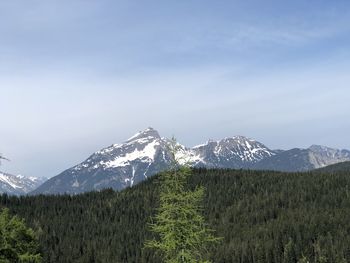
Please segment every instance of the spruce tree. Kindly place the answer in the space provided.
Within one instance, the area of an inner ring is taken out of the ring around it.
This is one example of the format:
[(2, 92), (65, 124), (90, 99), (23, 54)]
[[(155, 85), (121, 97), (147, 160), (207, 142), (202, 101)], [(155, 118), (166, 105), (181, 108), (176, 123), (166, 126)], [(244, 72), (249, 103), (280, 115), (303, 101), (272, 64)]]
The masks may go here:
[(184, 262), (188, 263), (201, 262), (211, 262), (205, 259), (208, 255), (208, 245), (217, 242), (218, 238), (214, 237), (212, 230), (208, 229), (203, 216), (201, 214), (202, 208), (201, 204), (203, 200), (205, 188), (199, 186), (194, 190), (189, 190), (187, 186), (187, 180), (191, 173), (191, 169), (186, 165), (180, 165), (179, 160), (177, 157), (179, 149), (175, 140), (173, 139), (169, 146), (169, 150), (173, 162), (170, 169), (160, 175), (161, 186), (160, 187), (159, 207), (156, 216), (152, 219), (156, 222), (150, 224), (150, 230), (156, 234), (157, 238), (146, 242), (146, 248), (152, 248), (161, 252), (164, 262), (169, 263), (177, 263)]

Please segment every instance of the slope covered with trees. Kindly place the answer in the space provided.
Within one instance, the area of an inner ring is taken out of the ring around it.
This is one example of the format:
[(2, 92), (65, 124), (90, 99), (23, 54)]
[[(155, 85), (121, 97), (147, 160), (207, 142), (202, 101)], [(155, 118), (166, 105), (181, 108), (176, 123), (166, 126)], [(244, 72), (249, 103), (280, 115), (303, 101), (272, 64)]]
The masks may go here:
[(317, 172), (333, 173), (336, 172), (349, 172), (350, 175), (350, 162), (342, 162), (340, 163), (339, 163), (331, 165), (318, 169)]
[[(197, 169), (189, 180), (190, 188), (203, 185), (206, 189), (203, 213), (210, 228), (215, 229), (217, 235), (224, 238), (211, 252), (212, 262), (276, 263), (303, 262), (350, 262), (350, 173), (342, 172), (330, 174), (318, 173), (286, 173), (255, 171), (212, 170)], [(138, 185), (121, 192), (116, 192), (109, 190), (88, 193), (75, 196), (46, 196), (12, 197), (5, 195), (0, 196), (0, 206), (8, 207), (11, 211), (26, 219), (26, 222), (40, 234), (40, 241), (43, 254), (43, 262), (112, 262), (161, 262), (159, 256), (152, 251), (143, 248), (145, 241), (153, 238), (148, 228), (149, 218), (155, 214), (158, 203), (159, 186), (156, 176)]]

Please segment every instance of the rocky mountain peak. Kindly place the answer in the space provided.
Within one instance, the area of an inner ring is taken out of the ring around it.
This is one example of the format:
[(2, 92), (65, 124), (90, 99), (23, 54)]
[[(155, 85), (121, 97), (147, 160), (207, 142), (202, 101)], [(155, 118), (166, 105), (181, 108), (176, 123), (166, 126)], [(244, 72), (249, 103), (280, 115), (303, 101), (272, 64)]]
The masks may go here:
[(128, 143), (140, 140), (147, 139), (161, 139), (160, 135), (159, 135), (158, 131), (150, 127), (142, 131), (140, 131), (133, 136), (129, 138), (126, 142)]
[(237, 142), (242, 143), (246, 142), (247, 141), (255, 142), (256, 141), (252, 139), (245, 136), (239, 135), (235, 135), (237, 136), (233, 136), (232, 139)]
[(32, 191), (47, 179), (45, 178), (27, 177), (20, 175), (14, 175), (6, 173), (0, 171), (0, 194), (2, 193), (6, 193), (10, 194), (15, 195), (27, 194), (28, 192)]
[(328, 147), (320, 145), (311, 145), (308, 149), (314, 152), (322, 152), (333, 151), (337, 151), (337, 149), (335, 149)]
[(238, 135), (240, 136), (228, 137), (227, 137), (219, 141), (218, 142), (219, 145), (226, 145), (239, 146), (246, 147), (250, 148), (252, 145), (256, 144), (256, 141), (244, 136), (242, 136)]

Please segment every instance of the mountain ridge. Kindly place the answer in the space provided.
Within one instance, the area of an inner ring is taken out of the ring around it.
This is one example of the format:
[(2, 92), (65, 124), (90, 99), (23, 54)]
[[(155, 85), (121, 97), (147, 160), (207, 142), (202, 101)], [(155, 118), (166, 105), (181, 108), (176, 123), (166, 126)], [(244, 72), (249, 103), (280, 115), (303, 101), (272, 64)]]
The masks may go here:
[[(107, 188), (112, 188), (116, 190), (121, 190), (136, 184), (155, 174), (167, 169), (172, 161), (168, 146), (170, 140), (159, 135), (158, 131), (150, 127), (137, 133), (122, 143), (118, 144), (113, 144), (94, 153), (83, 162), (64, 171), (60, 174), (50, 179), (31, 193), (34, 194), (59, 194), (63, 193), (74, 194), (94, 190), (101, 190)], [(175, 156), (182, 163), (186, 163), (194, 167), (219, 168), (244, 169), (290, 171), (306, 171), (343, 161), (350, 160), (350, 151), (335, 149), (323, 146), (313, 145), (306, 149), (295, 148), (290, 150), (272, 150), (263, 144), (253, 139), (243, 136), (234, 136), (215, 141), (210, 140), (203, 144), (189, 148), (178, 143), (179, 149)]]
[(0, 171), (0, 194), (2, 193), (6, 193), (12, 195), (20, 195), (27, 194), (32, 191), (36, 189), (39, 185), (45, 181), (45, 178), (31, 177), (27, 177), (20, 175), (14, 175)]

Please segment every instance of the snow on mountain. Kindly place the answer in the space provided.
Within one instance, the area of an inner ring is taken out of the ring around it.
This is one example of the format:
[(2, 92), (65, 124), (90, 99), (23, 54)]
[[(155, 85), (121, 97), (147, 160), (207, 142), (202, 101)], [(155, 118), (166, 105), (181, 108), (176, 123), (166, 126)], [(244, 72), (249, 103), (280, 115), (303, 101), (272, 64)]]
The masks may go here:
[[(32, 193), (69, 193), (71, 194), (94, 190), (98, 190), (111, 187), (120, 190), (133, 185), (142, 181), (148, 177), (168, 168), (171, 162), (171, 155), (168, 147), (170, 140), (166, 138), (161, 138), (158, 132), (151, 127), (146, 130), (139, 132), (121, 144), (115, 144), (96, 152), (83, 162), (65, 171), (59, 175), (50, 179)], [(232, 138), (226, 138), (218, 142), (210, 141), (203, 145), (191, 148), (178, 144), (179, 152), (178, 150), (175, 157), (181, 164), (185, 163), (197, 167), (247, 168), (249, 164), (257, 162), (263, 158), (274, 155), (275, 153), (262, 144), (254, 140), (246, 138), (242, 136), (237, 136)]]
[(107, 188), (120, 189), (124, 189), (142, 181), (146, 178), (167, 168), (170, 162), (170, 156), (167, 147), (167, 142), (159, 136), (158, 132), (151, 128), (138, 133), (130, 138), (125, 142), (121, 144), (115, 144), (96, 152), (86, 160), (80, 164), (65, 171), (59, 175), (50, 179), (37, 189), (33, 193), (76, 193)]
[[(94, 190), (109, 188), (120, 190), (134, 185), (157, 173), (169, 168), (171, 163), (172, 155), (168, 147), (171, 140), (160, 137), (159, 133), (151, 127), (139, 132), (121, 144), (114, 144), (96, 152), (83, 162), (50, 179), (35, 190), (33, 194), (43, 193), (48, 194), (66, 193), (73, 194)], [(178, 143), (175, 158), (182, 164), (188, 164), (194, 167), (249, 169), (261, 169), (287, 171), (303, 171), (342, 161), (350, 160), (350, 152), (345, 150), (339, 150), (318, 146), (313, 146), (308, 149), (294, 149), (286, 151), (280, 150), (271, 150), (263, 144), (255, 140), (242, 136), (235, 136), (216, 141), (210, 140), (204, 144), (189, 148)]]
[(208, 167), (229, 168), (249, 168), (252, 164), (256, 163), (265, 158), (275, 155), (275, 152), (271, 150), (261, 143), (249, 138), (242, 136), (237, 136), (229, 138), (225, 138), (219, 141), (209, 141), (205, 144), (197, 146), (191, 149), (193, 150), (196, 157), (202, 161), (196, 165), (203, 165)]
[(26, 194), (32, 191), (44, 181), (45, 179), (33, 177), (27, 177), (20, 175), (13, 175), (6, 173), (0, 172), (0, 193), (6, 193), (14, 195), (19, 195)]

